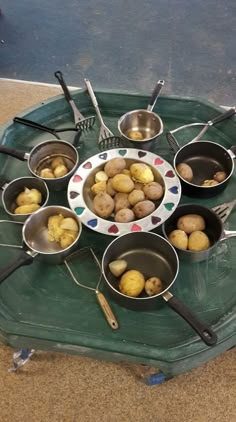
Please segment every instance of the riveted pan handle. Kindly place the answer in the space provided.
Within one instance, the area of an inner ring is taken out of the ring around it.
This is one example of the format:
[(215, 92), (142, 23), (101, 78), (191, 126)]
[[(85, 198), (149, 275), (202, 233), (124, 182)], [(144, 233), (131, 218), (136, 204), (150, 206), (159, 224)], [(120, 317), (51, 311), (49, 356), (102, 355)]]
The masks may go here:
[(1, 283), (11, 274), (17, 269), (21, 267), (22, 266), (31, 264), (33, 261), (33, 256), (26, 252), (27, 251), (22, 250), (19, 254), (17, 258), (10, 264), (1, 270), (0, 271), (0, 283)]
[(71, 96), (68, 88), (63, 77), (63, 75), (61, 71), (56, 71), (54, 74), (61, 86), (61, 87), (63, 90), (66, 99), (70, 104), (70, 101), (74, 101), (73, 100)]
[(153, 91), (150, 99), (149, 102), (147, 109), (148, 111), (152, 111), (156, 103), (157, 99), (159, 96), (161, 90), (165, 83), (165, 81), (163, 80), (159, 80), (156, 84), (156, 85)]
[(16, 116), (13, 120), (14, 123), (19, 123), (42, 131), (50, 133), (56, 137), (56, 138), (60, 140), (60, 138), (58, 134), (57, 136), (56, 130), (53, 129), (35, 122), (27, 119), (18, 117)]
[(217, 342), (217, 336), (214, 331), (195, 317), (185, 304), (175, 297), (167, 290), (162, 296), (166, 302), (169, 307), (170, 307), (185, 320), (208, 346), (214, 346)]
[(25, 161), (25, 155), (26, 153), (22, 151), (7, 147), (3, 145), (0, 145), (0, 153), (2, 153), (8, 155), (9, 155), (22, 161)]

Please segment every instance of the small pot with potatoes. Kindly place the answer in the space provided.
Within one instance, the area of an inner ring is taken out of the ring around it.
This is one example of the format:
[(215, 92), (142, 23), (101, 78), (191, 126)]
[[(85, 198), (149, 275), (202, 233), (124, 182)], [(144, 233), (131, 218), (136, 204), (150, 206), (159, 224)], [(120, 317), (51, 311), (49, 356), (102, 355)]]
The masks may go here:
[(224, 229), (224, 226), (219, 216), (212, 210), (204, 206), (196, 204), (183, 204), (178, 206), (174, 212), (167, 221), (163, 223), (162, 228), (164, 236), (172, 245), (177, 251), (179, 258), (192, 263), (196, 262), (200, 262), (210, 258), (216, 252), (216, 248), (219, 243), (228, 239), (231, 237), (236, 237), (236, 231), (229, 231)]

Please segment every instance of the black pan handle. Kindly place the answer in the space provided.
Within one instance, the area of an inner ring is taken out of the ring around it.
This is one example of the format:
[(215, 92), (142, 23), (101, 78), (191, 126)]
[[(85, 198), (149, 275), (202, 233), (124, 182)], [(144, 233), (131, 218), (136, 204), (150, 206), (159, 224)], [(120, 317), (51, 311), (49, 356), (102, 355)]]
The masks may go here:
[(156, 85), (152, 93), (147, 110), (150, 111), (152, 111), (155, 105), (156, 101), (159, 96), (161, 90), (165, 83), (165, 81), (163, 80), (159, 80), (156, 84)]
[(56, 138), (60, 140), (60, 138), (57, 134), (55, 130), (44, 125), (42, 125), (33, 121), (23, 118), (18, 117), (14, 117), (13, 120), (14, 123), (19, 123), (42, 131), (50, 133), (56, 137)]
[(233, 107), (216, 117), (211, 120), (210, 120), (209, 124), (212, 125), (214, 125), (227, 119), (232, 116), (236, 113), (236, 108), (234, 107)]
[(0, 271), (0, 283), (1, 283), (11, 274), (17, 269), (21, 267), (22, 266), (31, 264), (33, 261), (33, 257), (29, 254), (23, 250), (22, 250), (15, 261), (10, 264)]
[(26, 153), (22, 151), (7, 147), (3, 145), (0, 145), (0, 153), (2, 153), (8, 155), (9, 155), (22, 161), (25, 161), (25, 155)]
[(178, 314), (185, 319), (185, 320), (195, 331), (208, 346), (214, 346), (217, 342), (217, 336), (213, 330), (196, 318), (185, 304), (175, 297), (169, 292), (163, 294), (164, 299), (168, 305), (170, 307)]
[(63, 75), (61, 71), (56, 71), (54, 74), (57, 79), (59, 82), (64, 92), (65, 97), (68, 102), (72, 101), (73, 100), (71, 96), (68, 88), (63, 77)]

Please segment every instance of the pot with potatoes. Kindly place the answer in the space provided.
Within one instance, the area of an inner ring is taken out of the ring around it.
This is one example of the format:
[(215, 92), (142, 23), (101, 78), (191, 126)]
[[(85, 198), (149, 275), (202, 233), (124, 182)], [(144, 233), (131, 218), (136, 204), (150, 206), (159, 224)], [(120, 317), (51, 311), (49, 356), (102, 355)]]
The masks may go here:
[(231, 231), (225, 230), (221, 219), (214, 211), (204, 206), (195, 204), (183, 204), (178, 206), (174, 212), (167, 221), (163, 223), (162, 228), (164, 236), (172, 245), (176, 250), (180, 259), (191, 263), (205, 261), (203, 260), (210, 259), (215, 254), (217, 246), (222, 242), (232, 237), (236, 237), (236, 231)]
[(135, 311), (143, 311), (158, 310), (165, 302), (170, 308), (184, 319), (207, 345), (212, 346), (217, 343), (217, 337), (214, 331), (192, 313), (187, 306), (169, 291), (177, 279), (179, 271), (179, 261), (178, 256), (173, 246), (163, 237), (157, 234), (150, 232), (134, 232), (125, 234), (116, 238), (109, 244), (104, 253), (102, 259), (102, 269), (105, 281), (110, 294), (120, 305)]
[(46, 206), (33, 213), (25, 222), (22, 229), (22, 236), (23, 240), (22, 249), (16, 259), (0, 271), (0, 283), (4, 281), (7, 277), (20, 267), (26, 265), (32, 264), (35, 257), (36, 258), (48, 264), (59, 264), (64, 262), (65, 258), (77, 249), (82, 229), (82, 226), (78, 217), (72, 210), (62, 206)]

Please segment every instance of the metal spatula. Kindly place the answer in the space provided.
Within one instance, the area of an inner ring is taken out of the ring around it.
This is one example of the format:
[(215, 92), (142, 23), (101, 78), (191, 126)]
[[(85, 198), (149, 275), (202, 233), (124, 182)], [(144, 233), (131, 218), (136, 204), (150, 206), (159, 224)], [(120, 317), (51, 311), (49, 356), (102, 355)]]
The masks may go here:
[(63, 75), (61, 71), (56, 71), (54, 74), (57, 79), (59, 82), (64, 92), (65, 97), (67, 101), (71, 107), (74, 115), (74, 119), (75, 125), (78, 130), (82, 131), (90, 129), (94, 125), (95, 121), (95, 116), (85, 117), (81, 114), (81, 113), (77, 108), (75, 103), (71, 96), (68, 88), (63, 77)]
[(213, 208), (212, 209), (221, 219), (224, 223), (228, 217), (236, 204), (236, 199), (230, 202), (220, 205)]
[(85, 84), (87, 88), (89, 94), (97, 115), (101, 125), (99, 133), (98, 142), (99, 149), (102, 151), (115, 148), (118, 148), (122, 146), (121, 138), (117, 136), (114, 135), (111, 131), (105, 124), (98, 106), (97, 100), (96, 98), (90, 82), (88, 79), (84, 79)]
[(177, 140), (174, 135), (176, 132), (185, 128), (193, 126), (204, 126), (197, 136), (192, 139), (189, 143), (195, 142), (199, 140), (208, 129), (210, 127), (231, 117), (236, 113), (236, 108), (234, 107), (232, 108), (231, 108), (205, 123), (194, 123), (182, 126), (175, 129), (167, 132), (166, 135), (167, 140), (173, 152), (175, 153), (181, 148)]

